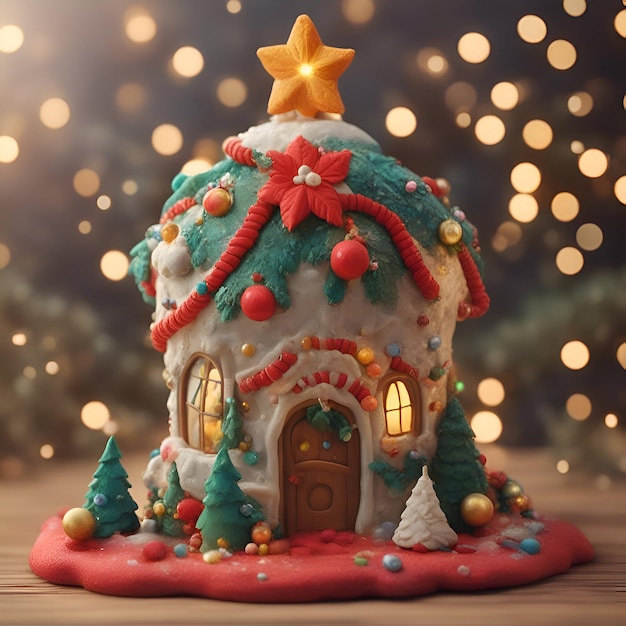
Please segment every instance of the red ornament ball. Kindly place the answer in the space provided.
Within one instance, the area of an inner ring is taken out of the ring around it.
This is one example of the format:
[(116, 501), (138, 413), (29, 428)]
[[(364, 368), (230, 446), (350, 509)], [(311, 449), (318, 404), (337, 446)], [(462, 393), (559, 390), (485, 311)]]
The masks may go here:
[(273, 316), (277, 307), (277, 303), (274, 295), (270, 289), (264, 285), (255, 284), (249, 287), (243, 292), (240, 302), (241, 308), (244, 314), (250, 319), (254, 321), (263, 321), (267, 320)]
[(437, 182), (433, 178), (426, 176), (422, 176), (422, 180), (431, 190), (433, 194), (437, 197), (442, 197), (443, 193)]
[(230, 209), (232, 205), (232, 199), (229, 192), (225, 189), (220, 187), (216, 187), (207, 191), (203, 198), (202, 203), (204, 208), (207, 213), (215, 217), (219, 217), (225, 215)]
[(365, 246), (360, 242), (355, 239), (349, 239), (340, 242), (335, 245), (331, 253), (330, 262), (332, 270), (336, 275), (345, 280), (351, 280), (362, 276), (369, 267), (370, 263), (369, 255)]
[(202, 512), (204, 507), (201, 501), (194, 498), (183, 498), (177, 505), (177, 510), (178, 518), (183, 521), (195, 523)]
[(156, 541), (151, 541), (145, 544), (143, 548), (143, 555), (147, 560), (152, 561), (160, 561), (166, 558), (168, 554), (169, 550), (168, 546), (162, 542), (154, 540)]

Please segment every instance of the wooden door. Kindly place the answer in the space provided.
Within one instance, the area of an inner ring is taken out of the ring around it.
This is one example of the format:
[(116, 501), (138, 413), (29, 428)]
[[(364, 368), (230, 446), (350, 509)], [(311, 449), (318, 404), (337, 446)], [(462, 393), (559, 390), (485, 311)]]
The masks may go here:
[[(332, 529), (339, 530), (353, 530), (360, 500), (360, 438), (357, 430), (353, 429), (351, 439), (345, 442), (340, 439), (337, 430), (319, 431), (306, 420), (306, 410), (310, 404), (297, 408), (288, 419), (282, 437), (280, 447), (282, 454), (282, 479), (281, 512), (285, 532), (288, 536), (300, 531)], [(353, 425), (354, 421), (351, 411), (339, 405), (332, 405), (333, 409), (340, 412)]]

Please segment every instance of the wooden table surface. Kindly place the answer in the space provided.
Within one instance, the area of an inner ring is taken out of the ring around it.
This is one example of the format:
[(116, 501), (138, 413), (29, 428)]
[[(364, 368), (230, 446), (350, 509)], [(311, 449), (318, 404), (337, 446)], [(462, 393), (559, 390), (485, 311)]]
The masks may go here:
[[(27, 562), (28, 553), (43, 521), (63, 507), (80, 506), (97, 462), (48, 463), (47, 470), (31, 478), (0, 482), (0, 625), (31, 625), (144, 624), (148, 625), (237, 624), (252, 626), (259, 624), (361, 624), (365, 625), (418, 624), (519, 624), (530, 625), (559, 624), (593, 626), (604, 624), (626, 624), (626, 481), (614, 479), (610, 485), (598, 486), (594, 476), (559, 475), (554, 469), (554, 461), (547, 450), (506, 450), (493, 446), (481, 446), (492, 468), (501, 469), (524, 484), (536, 510), (545, 515), (569, 521), (583, 530), (595, 547), (596, 559), (590, 564), (575, 567), (565, 574), (521, 588), (469, 594), (448, 593), (402, 601), (366, 600), (338, 603), (320, 603), (300, 605), (266, 605), (223, 602), (196, 598), (124, 598), (99, 595), (78, 588), (55, 586), (36, 577), (29, 569)], [(127, 456), (122, 461), (133, 484), (133, 498), (142, 506), (145, 501), (145, 490), (140, 481), (146, 457)]]

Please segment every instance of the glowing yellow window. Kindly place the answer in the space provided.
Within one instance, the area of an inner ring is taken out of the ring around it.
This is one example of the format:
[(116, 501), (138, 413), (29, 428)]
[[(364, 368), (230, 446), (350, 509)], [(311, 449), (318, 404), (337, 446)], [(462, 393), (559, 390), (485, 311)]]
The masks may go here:
[(223, 411), (223, 381), (221, 373), (216, 364), (207, 355), (195, 354), (189, 361), (183, 373), (180, 390), (180, 415), (181, 435), (191, 446), (207, 453), (216, 453), (223, 435), (222, 431)]
[(415, 412), (415, 402), (409, 389), (404, 381), (397, 379), (389, 383), (384, 394), (384, 405), (387, 434), (390, 436), (396, 436), (414, 431)]

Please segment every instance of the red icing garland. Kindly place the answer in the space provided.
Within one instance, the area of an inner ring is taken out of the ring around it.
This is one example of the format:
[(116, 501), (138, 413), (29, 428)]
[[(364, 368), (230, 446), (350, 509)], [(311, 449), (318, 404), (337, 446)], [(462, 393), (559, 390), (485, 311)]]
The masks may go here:
[(437, 299), (440, 287), (424, 263), (420, 253), (402, 220), (385, 206), (361, 194), (353, 194), (349, 195), (341, 195), (340, 198), (344, 211), (350, 211), (361, 212), (371, 217), (388, 231), (404, 263), (411, 273), (416, 284), (426, 300), (433, 301)]
[(223, 143), (222, 148), (225, 154), (231, 158), (236, 162), (243, 165), (256, 166), (256, 163), (253, 156), (253, 152), (251, 148), (243, 146), (239, 137), (228, 137)]
[(165, 214), (161, 217), (159, 223), (164, 224), (173, 219), (177, 216), (185, 212), (197, 203), (193, 197), (184, 197), (179, 200), (167, 210)]
[(394, 356), (391, 360), (390, 364), (390, 368), (396, 371), (400, 371), (409, 375), (416, 379), (420, 378), (419, 377), (419, 372), (412, 366), (406, 362), (399, 356)]
[(175, 310), (155, 324), (152, 330), (152, 343), (158, 351), (164, 352), (169, 338), (182, 328), (196, 319), (199, 314), (211, 301), (210, 293), (214, 293), (237, 267), (245, 253), (254, 246), (260, 230), (268, 221), (273, 211), (273, 206), (259, 201), (250, 207), (247, 215), (242, 224), (204, 281), (208, 293), (201, 293), (196, 290)]
[(486, 291), (478, 269), (475, 262), (466, 246), (463, 244), (458, 253), (458, 258), (465, 276), (470, 296), (470, 303), (461, 303), (459, 306), (459, 318), (464, 319), (469, 317), (474, 318), (482, 316), (488, 309), (490, 304), (490, 299)]
[(247, 393), (258, 390), (264, 386), (268, 386), (282, 377), (291, 367), (297, 360), (297, 355), (287, 352), (283, 352), (278, 358), (263, 369), (248, 377), (239, 381), (238, 384), (239, 388), (242, 393)]

